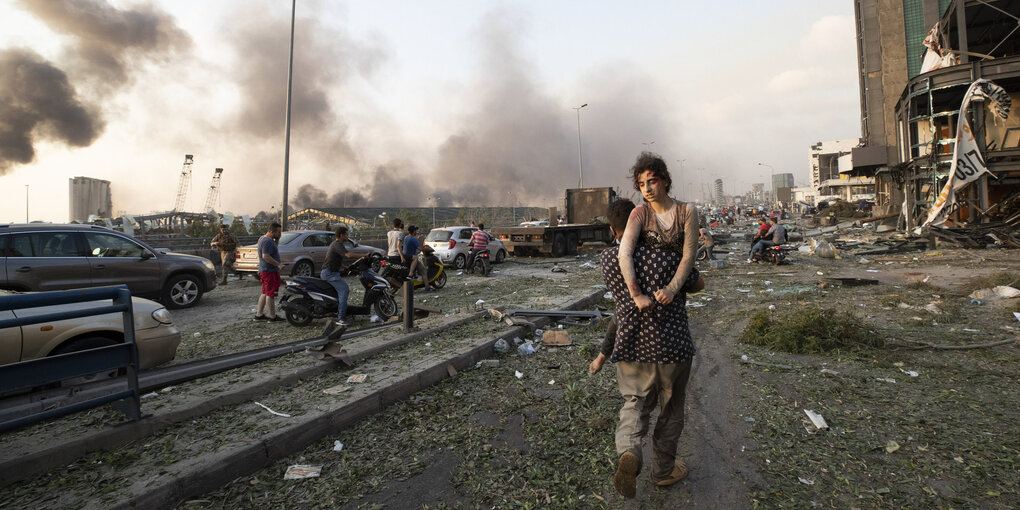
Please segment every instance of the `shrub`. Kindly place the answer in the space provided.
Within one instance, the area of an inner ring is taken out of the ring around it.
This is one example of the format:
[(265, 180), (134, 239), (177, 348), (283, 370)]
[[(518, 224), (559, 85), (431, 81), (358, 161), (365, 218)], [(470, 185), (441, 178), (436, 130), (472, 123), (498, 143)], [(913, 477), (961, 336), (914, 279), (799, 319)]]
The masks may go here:
[(884, 341), (875, 334), (869, 332), (868, 326), (857, 316), (834, 310), (827, 310), (814, 305), (795, 309), (783, 315), (766, 310), (759, 311), (752, 316), (748, 325), (739, 338), (740, 342), (793, 353), (814, 353), (844, 348), (851, 349), (884, 346)]

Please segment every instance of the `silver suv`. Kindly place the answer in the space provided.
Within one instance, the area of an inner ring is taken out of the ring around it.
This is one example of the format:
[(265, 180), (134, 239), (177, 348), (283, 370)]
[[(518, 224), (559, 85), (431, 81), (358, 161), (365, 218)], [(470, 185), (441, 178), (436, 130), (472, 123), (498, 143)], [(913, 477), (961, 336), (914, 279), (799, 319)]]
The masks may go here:
[(0, 288), (17, 291), (44, 291), (123, 284), (128, 286), (133, 295), (158, 299), (169, 308), (185, 308), (196, 304), (204, 293), (216, 287), (215, 269), (211, 261), (199, 256), (162, 252), (132, 237), (108, 228), (93, 225), (57, 224), (0, 224)]

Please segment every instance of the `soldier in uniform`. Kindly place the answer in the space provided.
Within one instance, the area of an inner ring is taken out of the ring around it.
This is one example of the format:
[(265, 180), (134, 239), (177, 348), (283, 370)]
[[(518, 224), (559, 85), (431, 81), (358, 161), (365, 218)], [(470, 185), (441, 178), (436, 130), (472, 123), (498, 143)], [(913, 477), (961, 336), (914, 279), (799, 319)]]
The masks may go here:
[(220, 284), (224, 286), (227, 282), (227, 269), (240, 279), (239, 275), (234, 268), (235, 257), (235, 253), (237, 246), (237, 237), (231, 232), (226, 224), (220, 226), (219, 232), (212, 240), (210, 245), (216, 248), (220, 252), (222, 271), (222, 278)]

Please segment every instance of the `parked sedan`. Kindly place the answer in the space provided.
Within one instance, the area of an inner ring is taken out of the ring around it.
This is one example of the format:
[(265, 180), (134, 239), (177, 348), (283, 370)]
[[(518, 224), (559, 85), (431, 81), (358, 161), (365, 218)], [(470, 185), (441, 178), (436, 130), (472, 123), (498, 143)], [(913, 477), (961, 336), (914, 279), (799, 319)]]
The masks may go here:
[[(432, 229), (426, 237), (425, 244), (433, 248), (437, 257), (446, 265), (451, 265), (457, 269), (462, 269), (466, 264), (469, 248), (468, 243), (473, 233), (478, 228), (467, 226), (455, 226)], [(488, 250), (495, 263), (502, 263), (508, 255), (501, 240), (490, 234), (491, 239), (488, 245)]]
[[(123, 319), (120, 313), (107, 314), (0, 329), (0, 365), (118, 344), (124, 341)], [(139, 359), (139, 368), (147, 369), (173, 360), (181, 340), (180, 332), (173, 324), (169, 311), (159, 303), (138, 297), (132, 297), (134, 327)], [(87, 308), (101, 304), (109, 304), (108, 300), (86, 303), (75, 303), (6, 311), (0, 311), (0, 319), (27, 317)], [(18, 293), (0, 290), (0, 295), (12, 295)]]
[[(313, 230), (297, 230), (282, 233), (278, 246), (281, 260), (284, 265), (282, 272), (295, 276), (318, 276), (323, 265), (328, 247), (335, 239), (335, 233), (327, 231)], [(235, 266), (236, 271), (258, 273), (258, 258), (257, 245), (253, 244), (238, 248)], [(385, 256), (385, 251), (371, 246), (361, 245), (355, 241), (349, 239), (345, 244), (349, 252), (357, 255), (374, 254), (381, 257)]]
[(216, 287), (215, 269), (211, 261), (202, 257), (158, 250), (131, 236), (101, 226), (77, 224), (1, 224), (0, 229), (0, 289), (19, 291), (44, 291), (126, 284), (133, 295), (158, 299), (171, 308), (184, 308), (197, 304), (202, 296)]

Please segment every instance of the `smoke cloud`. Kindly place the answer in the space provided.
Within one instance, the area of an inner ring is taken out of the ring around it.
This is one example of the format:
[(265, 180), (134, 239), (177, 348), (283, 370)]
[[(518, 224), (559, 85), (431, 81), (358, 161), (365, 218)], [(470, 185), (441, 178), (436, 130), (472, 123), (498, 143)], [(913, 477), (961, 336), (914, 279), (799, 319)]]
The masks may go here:
[[(436, 168), (417, 168), (410, 163), (388, 164), (366, 171), (360, 185), (342, 185), (338, 191), (329, 192), (312, 185), (305, 185), (293, 200), (294, 207), (336, 207), (365, 205), (378, 206), (428, 206), (428, 197), (439, 197), (444, 206), (529, 205), (557, 205), (562, 198), (564, 188), (578, 186), (577, 135), (574, 111), (541, 85), (541, 76), (535, 64), (522, 54), (524, 24), (511, 11), (495, 10), (483, 20), (475, 34), (478, 52), (477, 79), (470, 85), (474, 93), (464, 97), (465, 113), (459, 117), (459, 127), (436, 148)], [(618, 186), (627, 182), (625, 176), (644, 142), (661, 137), (654, 149), (669, 155), (678, 143), (665, 138), (677, 129), (664, 123), (664, 112), (671, 108), (652, 78), (623, 62), (613, 62), (582, 77), (584, 96), (593, 106), (582, 111), (587, 134), (583, 144), (585, 186)]]
[[(292, 136), (301, 154), (332, 170), (357, 168), (358, 156), (349, 139), (347, 123), (335, 105), (347, 98), (349, 81), (358, 78), (368, 78), (386, 58), (386, 52), (378, 45), (353, 39), (349, 34), (327, 27), (317, 19), (299, 17), (296, 21), (293, 88), (291, 102)], [(275, 9), (263, 3), (261, 9), (244, 5), (244, 11), (231, 19), (227, 37), (239, 57), (232, 73), (241, 95), (242, 104), (236, 127), (238, 134), (257, 140), (282, 140), (286, 107), (287, 75), (290, 41), (290, 27), (289, 10)]]
[(118, 9), (103, 0), (21, 0), (20, 5), (56, 32), (70, 38), (73, 44), (67, 51), (66, 59), (70, 75), (78, 79), (94, 93), (104, 95), (115, 91), (131, 83), (133, 73), (144, 64), (150, 62), (165, 62), (177, 53), (191, 48), (191, 38), (178, 27), (172, 17), (150, 5), (140, 5), (131, 9)]
[(40, 140), (48, 140), (60, 142), (76, 147), (83, 147), (91, 144), (103, 129), (103, 123), (95, 111), (80, 100), (64, 72), (33, 52), (27, 50), (13, 49), (0, 52), (0, 175), (6, 173), (14, 164), (26, 164), (33, 161), (36, 153), (34, 143)]
[(106, 126), (98, 104), (110, 94), (131, 83), (133, 74), (148, 62), (165, 60), (178, 51), (191, 47), (190, 38), (176, 26), (172, 18), (148, 5), (129, 10), (119, 10), (100, 0), (58, 0), (38, 1), (20, 0), (19, 5), (59, 34), (68, 36), (70, 42), (59, 63), (53, 63), (33, 52), (21, 49), (7, 49), (0, 52), (0, 174), (7, 173), (14, 165), (31, 163), (36, 157), (35, 143), (42, 140), (61, 142), (73, 147), (86, 147), (96, 140)]

